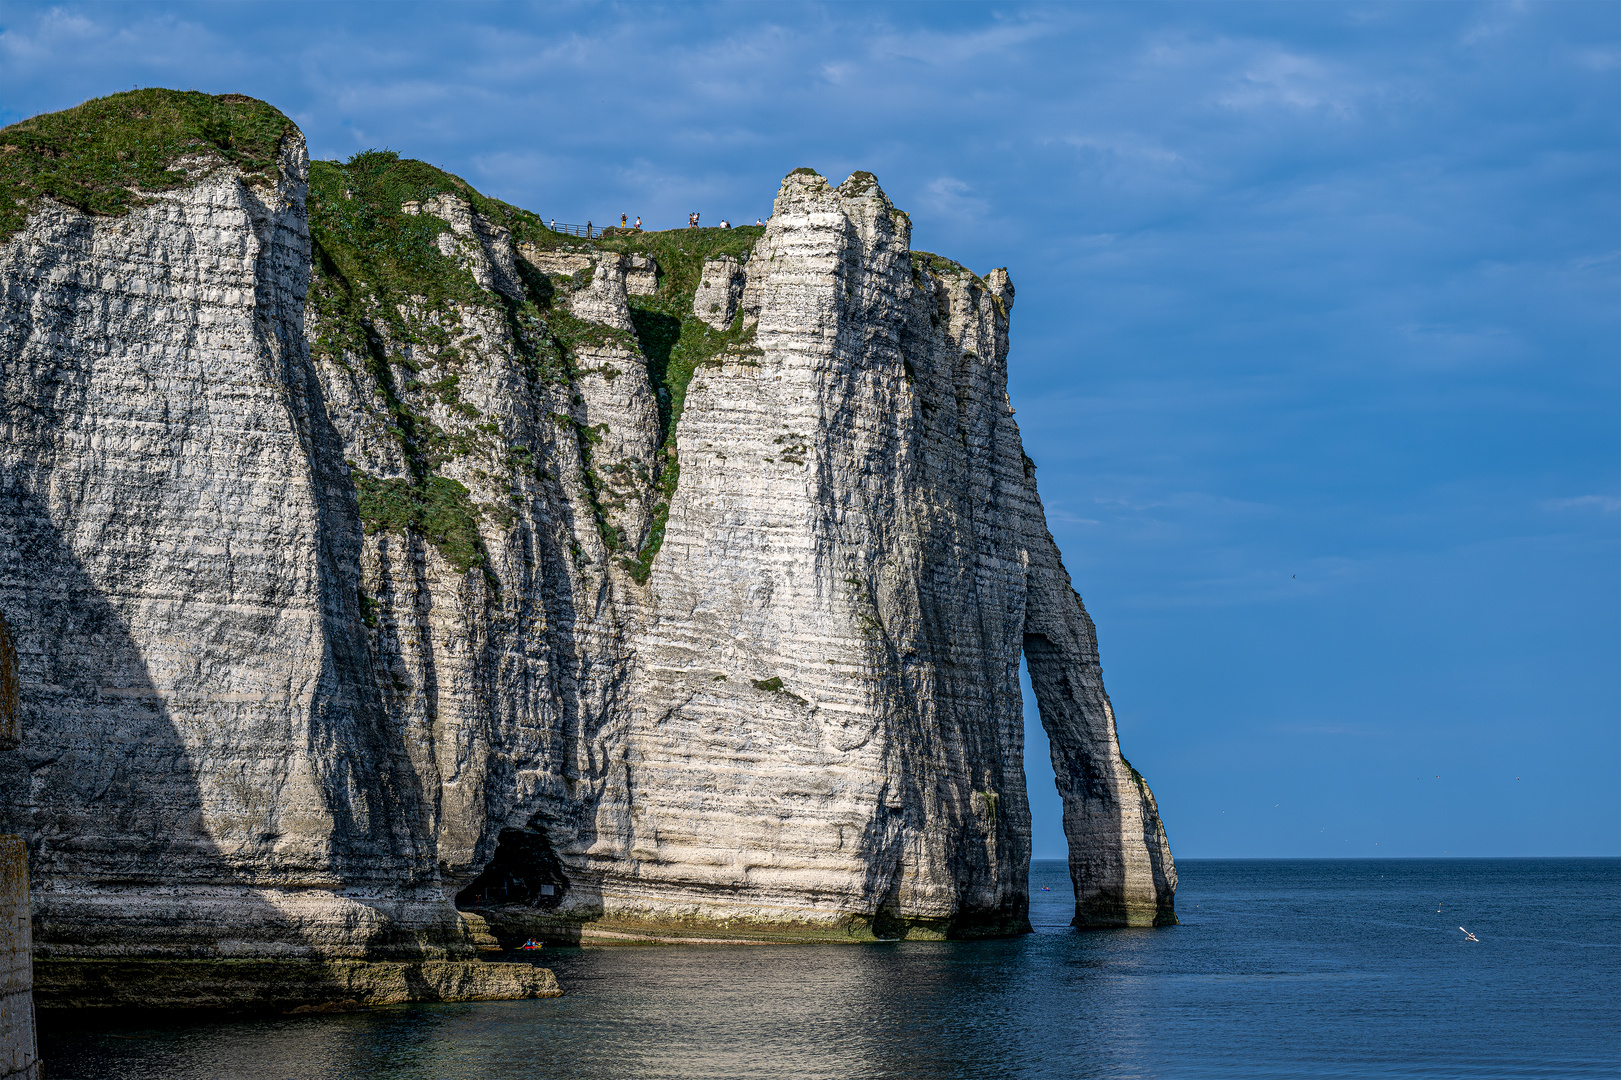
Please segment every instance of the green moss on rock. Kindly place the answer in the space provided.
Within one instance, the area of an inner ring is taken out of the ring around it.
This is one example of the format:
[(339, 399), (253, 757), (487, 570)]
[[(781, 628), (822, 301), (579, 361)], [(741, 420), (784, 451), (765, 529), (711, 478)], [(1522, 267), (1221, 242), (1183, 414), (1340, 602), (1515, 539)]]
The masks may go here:
[[(520, 239), (543, 228), (537, 216), (484, 196), (455, 175), (385, 150), (357, 154), (346, 162), (312, 162), (309, 201), (313, 262), (309, 301), (315, 358), (368, 372), (387, 413), (384, 431), (399, 442), (409, 476), (382, 480), (355, 472), (356, 490), (367, 532), (412, 530), (425, 538), (461, 572), (479, 565), (491, 574), (478, 522), (485, 517), (506, 528), (517, 519), (509, 505), (484, 514), (476, 508), (466, 487), (437, 473), (449, 460), (480, 455), (515, 478), (534, 469), (530, 451), (517, 454), (502, 440), (500, 427), (462, 399), (460, 370), (481, 349), (511, 350), (535, 386), (566, 380), (573, 371), (573, 354), (584, 347), (614, 345), (635, 352), (632, 335), (579, 320), (552, 303), (556, 289), (544, 274), (522, 266), (523, 296), (513, 297), (483, 289), (463, 261), (440, 250), (440, 235), (453, 232), (449, 222), (431, 213), (430, 201), (441, 194), (458, 198), (492, 225), (506, 228)], [(487, 328), (492, 317), (504, 330), (498, 340), (486, 341)], [(428, 415), (433, 404), (450, 413), (437, 424)], [(428, 364), (437, 369), (427, 382), (414, 378)], [(482, 311), (486, 316), (469, 324), (468, 315)]]
[[(451, 230), (447, 221), (425, 213), (409, 214), (402, 209), (406, 202), (422, 202), (444, 192), (466, 197), (465, 184), (449, 174), (418, 161), (405, 160), (389, 151), (366, 151), (345, 162), (312, 161), (308, 202), (315, 261), (317, 300), (324, 308), (342, 300), (376, 302), (372, 316), (386, 322), (410, 339), (405, 316), (394, 309), (394, 304), (415, 297), (432, 310), (453, 303), (492, 307), (497, 303), (458, 261), (441, 253), (436, 237)], [(329, 289), (341, 290), (343, 297), (330, 296)]]
[(478, 907), (498, 940), (515, 943), (531, 938), (562, 944), (588, 944), (596, 946), (723, 941), (796, 944), (858, 944), (898, 940), (921, 941), (1010, 937), (1030, 933), (1030, 924), (1024, 914), (949, 918), (906, 916), (887, 910), (871, 914), (848, 914), (833, 922), (803, 922), (765, 917), (681, 917), (664, 912), (592, 911), (553, 914), (521, 906)]

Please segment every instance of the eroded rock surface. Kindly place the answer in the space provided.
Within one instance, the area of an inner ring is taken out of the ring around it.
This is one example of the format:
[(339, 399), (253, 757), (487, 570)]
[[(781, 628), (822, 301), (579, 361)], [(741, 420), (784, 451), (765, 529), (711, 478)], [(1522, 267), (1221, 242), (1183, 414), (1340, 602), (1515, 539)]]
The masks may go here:
[(692, 309), (694, 315), (715, 329), (723, 329), (730, 325), (741, 301), (745, 283), (743, 268), (736, 259), (725, 255), (704, 261), (699, 286), (694, 297)]
[[(296, 129), (286, 138), (274, 184), (222, 165), (115, 218), (43, 201), (0, 252), (0, 605), (16, 631), (32, 782), (24, 828), (36, 861), (38, 946), (45, 955), (460, 959), (474, 946), (452, 903), (484, 914), (497, 936), (844, 939), (1008, 934), (1026, 930), (1029, 837), (1017, 664), (1026, 655), (1053, 750), (1083, 925), (1171, 921), (1175, 871), (1148, 787), (1120, 756), (1091, 624), (1052, 544), (1005, 390), (1011, 283), (909, 249), (909, 225), (867, 173), (836, 187), (805, 169), (785, 179), (770, 226), (567, 241), (433, 169), (382, 155), (308, 168)], [(412, 263), (381, 263), (357, 240), (392, 228)]]

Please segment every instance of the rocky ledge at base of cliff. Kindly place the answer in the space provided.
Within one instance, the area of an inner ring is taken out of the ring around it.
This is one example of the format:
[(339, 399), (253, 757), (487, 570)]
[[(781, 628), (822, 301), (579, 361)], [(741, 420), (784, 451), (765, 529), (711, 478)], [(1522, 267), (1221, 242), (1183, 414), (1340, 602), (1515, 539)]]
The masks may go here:
[[(1148, 785), (1121, 757), (1092, 624), (1052, 541), (1006, 391), (1011, 280), (910, 249), (910, 222), (865, 172), (835, 186), (808, 168), (788, 174), (767, 227), (571, 237), (437, 169), (383, 152), (312, 164), (291, 121), (252, 99), (135, 90), (0, 130), (0, 183), (25, 210), (0, 222), (0, 603), (17, 639), (28, 786), (14, 815), (36, 875), (36, 949), (60, 972), (89, 961), (460, 963), (476, 954), (462, 911), (482, 914), (498, 938), (856, 940), (1004, 935), (1027, 931), (1029, 838), (1018, 664), (1026, 660), (1054, 758), (1081, 926), (1173, 923), (1174, 866)], [(169, 157), (119, 187), (126, 142)]]
[(218, 959), (210, 960), (48, 960), (35, 963), (35, 1003), (43, 1010), (115, 1008), (146, 1009), (201, 1009), (246, 1012), (320, 1012), (319, 1005), (338, 1004), (356, 1008), (418, 1002), (459, 1002), (559, 997), (563, 994), (550, 970), (530, 964), (440, 961), (400, 962), (333, 960)]

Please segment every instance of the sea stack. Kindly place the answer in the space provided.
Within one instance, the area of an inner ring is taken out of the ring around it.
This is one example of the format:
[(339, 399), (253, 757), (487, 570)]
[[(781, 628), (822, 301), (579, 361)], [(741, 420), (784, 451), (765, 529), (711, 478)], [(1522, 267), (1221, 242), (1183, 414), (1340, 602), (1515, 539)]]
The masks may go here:
[(311, 164), (296, 126), (259, 101), (150, 90), (116, 95), (0, 130), (0, 178), (20, 208), (0, 221), (0, 602), (18, 646), (23, 743), (32, 778), (18, 821), (34, 867), (36, 954), (78, 964), (130, 960), (470, 963), (486, 923), (496, 938), (857, 940), (1005, 935), (1027, 931), (1029, 839), (1018, 666), (1027, 658), (1062, 795), (1079, 926), (1172, 923), (1175, 871), (1148, 785), (1120, 756), (1091, 623), (1053, 544), (1005, 389), (1011, 280), (910, 249), (910, 223), (866, 172), (835, 186), (807, 168), (786, 176), (768, 226), (571, 237), (431, 166), (383, 152)]

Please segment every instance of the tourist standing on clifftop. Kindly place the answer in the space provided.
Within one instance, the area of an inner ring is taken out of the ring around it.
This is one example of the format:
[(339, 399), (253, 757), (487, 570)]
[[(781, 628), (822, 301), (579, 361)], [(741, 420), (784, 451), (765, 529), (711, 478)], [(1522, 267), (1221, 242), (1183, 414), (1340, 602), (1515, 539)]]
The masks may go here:
[(635, 226), (634, 226), (637, 230), (641, 230), (642, 226), (642, 222), (640, 216), (638, 215), (635, 220)]

